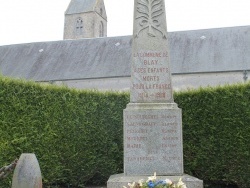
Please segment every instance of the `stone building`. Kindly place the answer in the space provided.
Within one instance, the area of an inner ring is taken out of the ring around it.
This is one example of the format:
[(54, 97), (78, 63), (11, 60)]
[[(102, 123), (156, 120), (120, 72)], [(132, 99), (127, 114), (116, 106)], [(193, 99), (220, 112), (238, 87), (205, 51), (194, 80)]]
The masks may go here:
[[(55, 84), (61, 84), (76, 88), (85, 88), (107, 90), (129, 90), (130, 78), (130, 69), (132, 36), (110, 37), (105, 37), (107, 34), (107, 18), (104, 5), (103, 0), (72, 0), (68, 8), (65, 13), (65, 25), (64, 40), (60, 41), (45, 42), (0, 46), (0, 73), (7, 76)], [(250, 26), (242, 26), (240, 27), (235, 27), (201, 30), (173, 32), (169, 32), (170, 64), (171, 68), (174, 90), (180, 90), (191, 88), (196, 88), (202, 86), (211, 86), (243, 82), (247, 80), (250, 69)], [(83, 38), (93, 38), (91, 39), (81, 39)]]
[(107, 37), (107, 17), (103, 0), (71, 0), (71, 1), (65, 13), (64, 39), (75, 39), (88, 38)]

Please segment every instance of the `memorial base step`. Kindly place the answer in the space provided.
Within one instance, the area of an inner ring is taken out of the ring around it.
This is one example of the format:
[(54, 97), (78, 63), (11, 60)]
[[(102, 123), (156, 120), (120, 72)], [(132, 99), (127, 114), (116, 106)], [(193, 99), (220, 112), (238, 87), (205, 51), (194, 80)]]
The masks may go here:
[[(138, 182), (138, 181), (142, 179), (145, 181), (147, 180), (149, 176), (132, 176), (121, 174), (111, 175), (107, 183), (107, 188), (123, 188), (123, 186), (127, 186), (128, 188), (128, 183)], [(169, 179), (173, 182), (176, 183), (179, 181), (180, 177), (185, 184), (186, 184), (187, 188), (203, 188), (203, 181), (199, 179), (186, 174), (185, 174), (181, 176), (157, 176), (157, 180), (162, 180)]]

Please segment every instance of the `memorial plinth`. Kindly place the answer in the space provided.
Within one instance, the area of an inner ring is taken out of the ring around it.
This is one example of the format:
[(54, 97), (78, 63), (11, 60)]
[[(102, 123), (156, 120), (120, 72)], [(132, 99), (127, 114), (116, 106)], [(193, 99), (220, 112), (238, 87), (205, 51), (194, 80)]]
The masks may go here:
[(159, 175), (183, 175), (182, 129), (181, 111), (175, 103), (130, 103), (124, 111), (124, 173), (127, 175), (151, 175), (155, 172)]
[(164, 0), (134, 0), (134, 27), (131, 70), (130, 101), (123, 113), (124, 123), (124, 173), (122, 174), (111, 176), (107, 184), (108, 188), (120, 187), (125, 186), (129, 183), (142, 179), (147, 180), (147, 177), (156, 172), (157, 176), (164, 179), (168, 178), (176, 182), (181, 176), (189, 188), (202, 188), (203, 184), (201, 180), (184, 174), (183, 163), (182, 118), (182, 114), (176, 103), (174, 103), (170, 68), (167, 30)]

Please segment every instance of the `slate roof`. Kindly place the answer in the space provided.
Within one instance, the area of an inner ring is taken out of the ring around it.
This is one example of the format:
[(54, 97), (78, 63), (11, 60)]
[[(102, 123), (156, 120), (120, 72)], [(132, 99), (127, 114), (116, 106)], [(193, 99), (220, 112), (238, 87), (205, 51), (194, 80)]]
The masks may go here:
[(85, 39), (79, 40), (68, 40), (52, 42), (43, 42), (39, 43), (23, 44), (4, 46), (0, 47), (0, 69), (4, 75), (40, 81), (49, 80), (85, 78), (104, 77), (128, 76), (129, 72), (131, 48), (131, 37), (118, 37), (114, 38)]
[[(121, 37), (112, 37), (91, 39), (69, 40), (23, 44), (0, 46), (0, 71), (4, 75), (13, 77), (29, 79), (37, 81), (88, 79), (101, 78), (124, 77), (130, 76), (130, 72), (132, 36), (123, 36)], [(250, 70), (250, 25), (243, 27), (238, 27), (215, 29), (190, 31), (172, 32), (169, 33), (170, 54), (170, 63), (173, 74), (184, 74), (206, 72), (234, 71), (243, 70)]]
[(94, 11), (95, 6), (96, 4), (96, 0), (71, 0), (71, 1), (65, 13), (66, 14), (72, 14), (88, 12)]

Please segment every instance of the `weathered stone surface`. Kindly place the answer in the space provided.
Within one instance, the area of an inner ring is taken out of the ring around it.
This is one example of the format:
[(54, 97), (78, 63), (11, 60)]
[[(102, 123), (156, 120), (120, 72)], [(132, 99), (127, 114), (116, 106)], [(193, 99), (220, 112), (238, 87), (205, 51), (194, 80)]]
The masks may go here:
[(132, 51), (131, 80), (131, 89), (130, 102), (134, 103), (139, 102), (146, 102), (150, 103), (161, 102), (173, 102), (172, 86), (171, 77), (171, 73), (169, 63), (168, 34), (167, 33), (166, 20), (165, 7), (164, 0), (150, 0), (146, 1), (140, 0), (134, 0), (134, 29)]
[[(146, 181), (148, 178), (148, 176), (126, 176), (123, 174), (118, 174), (110, 177), (107, 183), (107, 187), (110, 188), (121, 188), (128, 185), (128, 183), (137, 182), (142, 179), (143, 179)], [(187, 188), (203, 188), (203, 181), (191, 176), (187, 175), (184, 175), (180, 176), (157, 176), (157, 179), (160, 180), (170, 179), (172, 182), (177, 183), (180, 178), (182, 178), (182, 181), (186, 184)]]
[(12, 188), (42, 188), (42, 177), (40, 169), (39, 164), (35, 155), (36, 154), (22, 154), (19, 159), (16, 167), (14, 173), (12, 183)]
[(106, 37), (107, 35), (107, 17), (105, 9), (104, 1), (102, 0), (71, 0), (71, 1), (65, 13), (64, 35), (64, 39), (74, 39), (89, 38)]
[(179, 109), (175, 103), (130, 103), (124, 111), (124, 173), (127, 175), (149, 175), (155, 172), (160, 175), (183, 175), (183, 162), (182, 129), (182, 120), (181, 109)]
[(97, 0), (71, 0), (71, 1), (66, 11), (65, 10), (65, 14), (75, 14), (80, 13), (93, 12), (95, 9), (95, 5), (96, 7)]
[(146, 1), (140, 0), (135, 0), (134, 25), (131, 76), (130, 102), (124, 112), (124, 171), (125, 175), (149, 175), (155, 172), (160, 175), (182, 175), (183, 173), (182, 119), (181, 111), (173, 101), (171, 74), (169, 63), (169, 54), (164, 0), (150, 0)]
[[(106, 37), (107, 35), (107, 21), (97, 13), (95, 12), (88, 12), (90, 13), (85, 13), (75, 14), (65, 15), (64, 37), (64, 39), (76, 39), (91, 38)], [(103, 36), (100, 36), (100, 24), (102, 24)], [(77, 20), (80, 19), (82, 23), (77, 28)]]
[(164, 0), (134, 0), (135, 4), (134, 21), (134, 28), (132, 57), (131, 74), (130, 101), (123, 113), (124, 117), (124, 174), (111, 176), (107, 184), (107, 188), (116, 188), (125, 186), (130, 182), (138, 181), (143, 178), (146, 180), (144, 175), (152, 175), (155, 171), (159, 179), (167, 179), (166, 175), (171, 175), (170, 179), (176, 183), (181, 176), (189, 188), (203, 188), (203, 182), (195, 178), (182, 174), (184, 173), (183, 164), (182, 115), (181, 111), (174, 102), (173, 96), (171, 74), (169, 62), (169, 56), (165, 9)]

